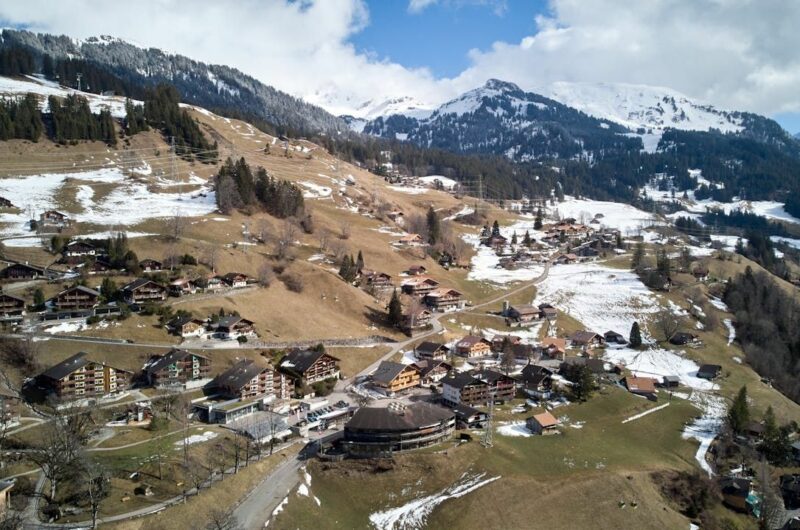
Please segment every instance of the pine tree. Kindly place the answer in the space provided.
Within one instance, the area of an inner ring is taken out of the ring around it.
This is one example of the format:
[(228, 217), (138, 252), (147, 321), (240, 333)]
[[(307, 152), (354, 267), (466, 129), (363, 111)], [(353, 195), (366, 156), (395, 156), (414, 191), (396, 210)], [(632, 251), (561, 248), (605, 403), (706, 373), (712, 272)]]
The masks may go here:
[(749, 407), (747, 401), (747, 389), (744, 385), (739, 391), (728, 412), (727, 418), (728, 424), (734, 434), (740, 434), (744, 431), (750, 419), (749, 412)]
[(537, 209), (537, 212), (534, 223), (534, 229), (537, 230), (541, 230), (541, 229), (543, 225), (542, 221), (543, 219), (543, 215), (541, 207)]
[(339, 274), (342, 279), (348, 283), (352, 283), (355, 279), (356, 273), (355, 269), (355, 265), (351, 256), (347, 255), (343, 259), (339, 270)]
[(770, 405), (764, 415), (764, 428), (763, 439), (759, 447), (760, 452), (765, 456), (768, 461), (774, 465), (782, 466), (786, 463), (791, 455), (791, 442), (789, 438), (789, 429), (780, 427), (777, 423), (772, 407)]
[(426, 215), (426, 221), (428, 232), (428, 244), (435, 245), (441, 238), (441, 229), (438, 215), (431, 205)]
[(528, 230), (526, 230), (526, 231), (523, 238), (523, 245), (529, 248), (532, 246), (532, 241)]
[(642, 343), (642, 339), (641, 332), (639, 324), (635, 321), (632, 325), (630, 332), (629, 339), (630, 346), (633, 348), (637, 348), (641, 347)]
[(402, 323), (403, 318), (401, 302), (396, 289), (394, 290), (390, 301), (387, 307), (387, 319), (390, 326), (395, 327), (399, 327)]
[(517, 245), (518, 241), (516, 232), (514, 231), (512, 235), (511, 241), (511, 245)]
[(362, 271), (363, 270), (365, 265), (363, 255), (361, 250), (359, 250), (355, 264), (356, 273), (358, 273)]
[(491, 233), (491, 237), (496, 237), (500, 235), (500, 231), (499, 224), (497, 220), (495, 220), (492, 225)]

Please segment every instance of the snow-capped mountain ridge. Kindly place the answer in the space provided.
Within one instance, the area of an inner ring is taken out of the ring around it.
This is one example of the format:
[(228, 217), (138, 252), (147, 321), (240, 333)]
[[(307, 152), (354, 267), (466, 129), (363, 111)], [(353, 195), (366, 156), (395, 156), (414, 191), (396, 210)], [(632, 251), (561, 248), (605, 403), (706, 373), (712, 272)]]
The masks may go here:
[(671, 128), (686, 130), (706, 131), (715, 129), (725, 132), (741, 132), (743, 128), (741, 113), (721, 110), (709, 105), (701, 103), (675, 90), (664, 87), (618, 83), (596, 83), (556, 82), (539, 88), (535, 91), (597, 118), (610, 120), (634, 131), (641, 129), (656, 131)]

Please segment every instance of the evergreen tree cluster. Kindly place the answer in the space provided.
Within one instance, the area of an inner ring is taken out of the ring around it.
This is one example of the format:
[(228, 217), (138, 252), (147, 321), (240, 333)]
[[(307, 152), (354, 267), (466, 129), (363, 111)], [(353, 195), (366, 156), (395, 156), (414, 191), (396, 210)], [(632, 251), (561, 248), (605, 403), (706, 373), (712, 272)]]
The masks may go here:
[(736, 317), (737, 338), (741, 344), (748, 362), (760, 375), (771, 379), (774, 386), (791, 399), (800, 403), (800, 305), (765, 272), (754, 273), (749, 266), (745, 272), (730, 280), (727, 284), (723, 299)]
[(48, 97), (49, 112), (52, 123), (52, 137), (57, 142), (63, 144), (69, 141), (84, 140), (100, 140), (115, 146), (117, 141), (113, 118), (108, 110), (104, 109), (98, 114), (93, 114), (87, 100), (81, 96), (72, 94), (63, 99), (53, 96)]
[(144, 112), (144, 107), (141, 105), (135, 105), (130, 99), (126, 99), (125, 107), (126, 113), (124, 124), (126, 134), (132, 136), (140, 132), (150, 130)]
[(21, 48), (0, 49), (0, 75), (7, 76), (13, 76), (28, 75), (34, 73), (35, 69), (35, 60), (33, 56), (28, 50)]
[(260, 167), (256, 170), (256, 177), (243, 157), (235, 162), (229, 157), (223, 164), (215, 178), (217, 205), (222, 213), (228, 213), (236, 209), (259, 207), (276, 217), (283, 218), (298, 216), (304, 210), (304, 201), (302, 191), (299, 187), (288, 181), (277, 179), (269, 175), (264, 168)]
[(53, 58), (48, 55), (43, 55), (41, 60), (42, 64), (41, 71), (45, 78), (55, 81), (64, 86), (77, 89), (78, 83), (78, 73), (81, 77), (81, 91), (94, 93), (113, 92), (118, 95), (123, 95), (137, 99), (144, 99), (147, 91), (139, 85), (124, 81), (112, 72), (91, 62), (82, 59), (72, 58)]
[[(346, 255), (343, 259), (339, 271), (339, 276), (345, 281), (352, 284), (356, 279), (358, 274), (363, 267), (363, 261), (359, 267), (358, 261), (354, 260), (352, 256)], [(358, 256), (361, 256), (360, 251)]]
[[(149, 125), (161, 131), (166, 138), (174, 140), (177, 153), (182, 156), (189, 158), (195, 157), (204, 162), (214, 162), (217, 158), (217, 146), (216, 142), (212, 145), (204, 136), (198, 124), (185, 109), (179, 108), (180, 96), (176, 88), (171, 85), (162, 84), (147, 93), (144, 104), (144, 115)], [(195, 151), (201, 153), (194, 156)]]
[(32, 94), (28, 94), (23, 98), (14, 100), (10, 99), (0, 99), (0, 140), (23, 139), (37, 142), (44, 130), (44, 126), (38, 106), (38, 98)]

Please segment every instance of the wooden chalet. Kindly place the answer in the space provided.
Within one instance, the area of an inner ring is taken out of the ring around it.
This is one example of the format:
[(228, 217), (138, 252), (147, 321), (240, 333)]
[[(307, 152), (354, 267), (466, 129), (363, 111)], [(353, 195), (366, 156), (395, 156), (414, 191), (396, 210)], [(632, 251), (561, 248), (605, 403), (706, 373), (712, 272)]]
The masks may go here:
[(88, 259), (93, 258), (101, 254), (101, 252), (92, 244), (86, 241), (77, 240), (67, 243), (62, 250), (62, 261), (69, 264), (82, 263)]
[(388, 290), (393, 288), (392, 281), (392, 277), (388, 274), (381, 272), (366, 269), (362, 269), (359, 273), (359, 278), (361, 287), (370, 288), (377, 290)]
[(506, 312), (506, 316), (510, 321), (521, 324), (527, 324), (539, 321), (542, 317), (542, 312), (538, 307), (526, 304), (522, 305), (510, 306)]
[(170, 282), (168, 289), (170, 295), (177, 297), (196, 293), (197, 287), (194, 282), (186, 278), (179, 278)]
[(423, 308), (417, 308), (419, 309), (409, 311), (404, 314), (402, 328), (407, 332), (415, 332), (413, 331), (424, 329), (430, 326), (433, 315), (430, 310)]
[(518, 378), (521, 389), (528, 396), (535, 399), (549, 399), (552, 388), (552, 377), (554, 372), (547, 367), (530, 364), (524, 367)]
[(23, 298), (0, 292), (0, 320), (21, 320), (25, 313), (26, 302)]
[(633, 394), (640, 395), (652, 400), (657, 400), (656, 380), (646, 377), (641, 377), (629, 376), (624, 379), (624, 383), (629, 392)]
[(6, 267), (0, 271), (0, 278), (11, 281), (22, 281), (33, 280), (47, 276), (44, 269), (27, 264), (15, 263)]
[(49, 210), (40, 214), (39, 223), (43, 228), (54, 228), (59, 230), (67, 228), (71, 225), (70, 219), (64, 214), (55, 210)]
[(482, 337), (474, 336), (468, 335), (470, 336), (466, 336), (456, 343), (455, 350), (458, 355), (468, 358), (491, 356), (491, 343)]
[(574, 346), (591, 348), (605, 345), (605, 338), (601, 335), (592, 331), (580, 330), (574, 333), (570, 338), (571, 344)]
[(705, 379), (710, 380), (716, 379), (719, 375), (721, 371), (722, 367), (720, 365), (708, 364), (704, 364), (699, 367), (696, 377)]
[(112, 265), (107, 261), (101, 257), (91, 261), (87, 268), (89, 275), (107, 274), (113, 270)]
[(549, 322), (555, 322), (557, 319), (557, 309), (553, 306), (547, 303), (543, 303), (538, 306), (541, 314), (541, 317)]
[(100, 296), (99, 292), (82, 285), (76, 285), (60, 292), (52, 299), (52, 303), (59, 311), (70, 310), (78, 310), (91, 309), (98, 305)]
[(208, 292), (214, 292), (222, 290), (226, 288), (226, 284), (219, 275), (213, 275), (208, 277), (205, 283), (206, 283), (204, 290)]
[(37, 377), (37, 383), (47, 391), (59, 399), (65, 401), (90, 397), (96, 397), (123, 392), (128, 389), (133, 375), (130, 371), (115, 368), (103, 363), (90, 360), (85, 352), (80, 352), (48, 369)]
[(483, 370), (474, 374), (474, 377), (484, 382), (488, 385), (488, 389), (490, 396), (492, 396), (495, 402), (504, 403), (513, 399), (516, 395), (516, 380), (509, 376), (493, 370)]
[(371, 376), (372, 384), (382, 389), (389, 394), (393, 394), (409, 388), (420, 386), (420, 370), (413, 364), (407, 365), (390, 361), (382, 361), (376, 370)]
[(407, 274), (411, 276), (418, 276), (427, 274), (427, 268), (423, 265), (414, 265), (408, 268)]
[(211, 359), (202, 355), (181, 349), (174, 348), (164, 355), (153, 355), (145, 366), (143, 372), (148, 384), (155, 387), (185, 387), (190, 384), (208, 379), (211, 366)]
[(453, 369), (452, 365), (442, 360), (425, 359), (414, 362), (413, 365), (419, 370), (420, 376), (420, 383), (424, 386), (429, 386), (437, 384)]
[(414, 354), (419, 359), (423, 359), (442, 361), (448, 357), (449, 353), (449, 348), (445, 345), (440, 343), (425, 341), (414, 347)]
[(214, 392), (226, 398), (233, 399), (269, 398), (274, 396), (274, 371), (272, 366), (249, 359), (243, 359), (213, 379), (208, 386)]
[(493, 337), (491, 341), (491, 350), (496, 353), (502, 353), (504, 345), (512, 346), (521, 343), (521, 337), (514, 335), (502, 335), (498, 334)]
[(323, 351), (311, 350), (296, 350), (286, 354), (279, 365), (280, 369), (301, 381), (302, 384), (308, 385), (331, 378), (339, 378), (340, 372), (339, 363), (339, 359)]
[(611, 330), (605, 332), (603, 336), (606, 343), (609, 344), (616, 344), (623, 345), (627, 344), (627, 340), (625, 338), (622, 334)]
[(167, 323), (167, 328), (170, 333), (182, 337), (195, 337), (202, 336), (206, 331), (205, 322), (190, 315), (181, 315), (174, 318)]
[(567, 340), (562, 338), (551, 337), (547, 337), (542, 340), (542, 353), (551, 359), (563, 360), (567, 349)]
[(442, 388), (442, 398), (443, 402), (450, 406), (455, 406), (463, 404), (470, 405), (485, 405), (490, 400), (489, 385), (485, 382), (476, 378), (469, 372), (463, 372), (445, 377), (441, 380)]
[(435, 311), (441, 311), (441, 312), (458, 309), (462, 309), (465, 305), (462, 293), (454, 289), (448, 288), (437, 288), (425, 295), (424, 302)]
[(254, 322), (237, 315), (222, 317), (217, 323), (215, 329), (215, 334), (218, 338), (227, 339), (237, 339), (240, 337), (253, 337), (257, 336)]
[(549, 412), (545, 411), (545, 412), (532, 416), (526, 420), (526, 427), (533, 433), (539, 435), (548, 435), (557, 434), (558, 432), (559, 421)]
[(163, 302), (167, 296), (167, 289), (163, 286), (147, 278), (139, 278), (122, 287), (123, 296), (125, 301), (130, 304), (139, 304)]
[(405, 279), (401, 283), (401, 288), (402, 292), (413, 296), (424, 296), (431, 292), (439, 286), (439, 282), (432, 278), (421, 275)]
[(247, 287), (250, 284), (256, 282), (248, 276), (244, 274), (235, 272), (229, 272), (222, 276), (221, 277), (222, 281), (229, 287), (234, 289)]
[(692, 344), (699, 342), (699, 335), (687, 332), (677, 332), (670, 337), (669, 342), (674, 345), (682, 346)]
[(163, 262), (150, 258), (145, 258), (139, 262), (139, 267), (143, 273), (148, 273), (159, 272), (163, 270)]

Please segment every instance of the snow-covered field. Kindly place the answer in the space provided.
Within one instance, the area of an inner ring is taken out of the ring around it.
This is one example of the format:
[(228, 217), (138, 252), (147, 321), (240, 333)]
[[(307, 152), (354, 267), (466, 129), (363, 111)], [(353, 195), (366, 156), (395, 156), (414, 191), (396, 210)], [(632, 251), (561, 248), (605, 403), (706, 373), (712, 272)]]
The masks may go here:
[(332, 193), (332, 189), (329, 187), (319, 185), (311, 182), (306, 181), (302, 181), (298, 183), (307, 189), (303, 193), (303, 197), (307, 199), (318, 199), (323, 198), (330, 197)]
[(431, 175), (417, 178), (421, 182), (431, 186), (435, 186), (437, 181), (439, 181), (444, 189), (453, 189), (458, 183), (454, 180), (450, 178), (440, 175)]
[(470, 475), (464, 473), (458, 481), (440, 492), (413, 500), (401, 506), (373, 513), (369, 517), (370, 523), (378, 530), (399, 530), (424, 528), (429, 515), (437, 506), (448, 500), (462, 497), (500, 478), (499, 476), (484, 479), (485, 473)]
[[(0, 195), (22, 210), (18, 213), (0, 213), (0, 223), (6, 225), (0, 231), (0, 235), (7, 237), (31, 235), (28, 225), (29, 216), (24, 210), (30, 209), (37, 216), (46, 210), (59, 209), (56, 199), (57, 193), (74, 188), (77, 201), (73, 206), (80, 206), (83, 211), (68, 215), (73, 221), (113, 226), (131, 226), (152, 218), (170, 217), (177, 213), (183, 216), (200, 216), (216, 211), (214, 192), (202, 187), (197, 191), (191, 193), (156, 193), (151, 191), (145, 183), (127, 178), (119, 168), (111, 167), (97, 170), (72, 173), (49, 173), (20, 177), (0, 178)], [(94, 184), (111, 184), (116, 185), (111, 192), (100, 198), (95, 197)]]
[(507, 422), (502, 424), (497, 427), (497, 431), (500, 435), (512, 437), (528, 437), (533, 436), (531, 432), (526, 426), (524, 421), (516, 421), (514, 422)]
[(643, 317), (656, 313), (661, 309), (652, 293), (632, 271), (611, 268), (595, 263), (585, 263), (552, 267), (546, 279), (538, 285), (535, 304), (551, 303), (561, 311), (580, 321), (589, 329), (599, 333), (612, 330), (626, 335), (634, 321), (641, 321)]
[[(97, 113), (105, 109), (109, 110), (114, 118), (124, 118), (126, 114), (125, 109), (125, 97), (107, 96), (78, 91), (73, 89), (61, 87), (55, 83), (28, 75), (28, 81), (0, 76), (0, 95), (16, 95), (28, 93), (32, 93), (43, 96), (40, 106), (43, 110), (47, 110), (48, 106), (47, 97), (52, 96), (65, 97), (72, 94), (77, 94), (87, 99), (92, 112)], [(142, 103), (135, 100), (135, 104)]]
[[(530, 281), (540, 276), (544, 269), (542, 265), (533, 265), (529, 267), (513, 270), (509, 270), (499, 267), (500, 258), (492, 248), (481, 245), (478, 234), (468, 234), (462, 238), (476, 249), (476, 255), (472, 258), (470, 271), (467, 279), (478, 281), (482, 281), (497, 284), (504, 284), (522, 281)], [(520, 242), (527, 230), (533, 238), (540, 238), (542, 234), (533, 228), (534, 219), (520, 221), (508, 227), (501, 227), (500, 231), (503, 236), (510, 240), (515, 232)]]
[(596, 214), (604, 215), (599, 220), (601, 226), (620, 230), (625, 235), (637, 235), (645, 228), (654, 224), (663, 224), (656, 221), (653, 214), (645, 212), (627, 204), (612, 202), (578, 199), (567, 196), (564, 201), (557, 204), (554, 208), (562, 218), (572, 217), (581, 222), (588, 224)]

